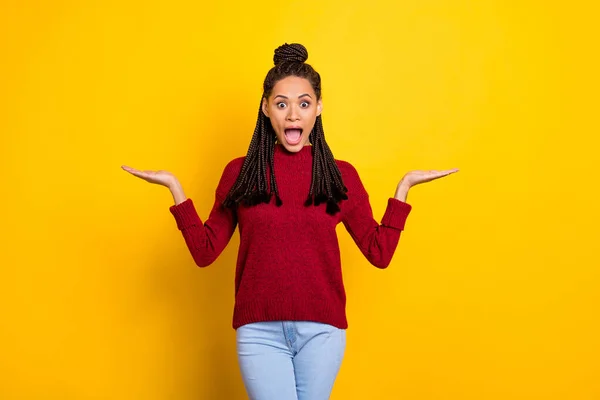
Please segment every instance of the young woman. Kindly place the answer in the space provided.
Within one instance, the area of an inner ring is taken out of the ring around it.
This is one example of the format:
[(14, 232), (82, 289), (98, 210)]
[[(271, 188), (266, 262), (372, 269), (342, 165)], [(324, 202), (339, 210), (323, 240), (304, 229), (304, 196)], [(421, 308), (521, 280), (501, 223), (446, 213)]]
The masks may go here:
[(412, 186), (448, 175), (459, 170), (408, 171), (399, 182), (394, 197), (389, 199), (381, 224), (374, 220), (368, 196), (356, 170), (349, 162), (336, 160), (325, 140), (321, 117), (322, 108), (320, 75), (306, 62), (309, 54), (301, 44), (284, 44), (275, 50), (274, 65), (265, 78), (256, 127), (246, 156), (234, 159), (225, 167), (216, 190), (216, 198), (208, 219), (202, 223), (191, 199), (187, 199), (177, 178), (167, 171), (140, 171), (123, 165), (126, 171), (149, 182), (170, 188), (175, 204), (169, 208), (196, 264), (201, 267), (208, 266), (217, 258), (239, 225), (240, 242), (235, 279), (235, 305), (233, 315), (233, 327), (236, 331), (238, 359), (246, 390), (253, 400), (328, 400), (344, 354), (347, 323), (345, 311), (346, 299), (342, 276), (339, 250), (335, 228), (338, 223), (343, 223), (365, 257), (376, 267), (385, 268), (390, 263), (411, 207), (406, 201), (407, 193)]

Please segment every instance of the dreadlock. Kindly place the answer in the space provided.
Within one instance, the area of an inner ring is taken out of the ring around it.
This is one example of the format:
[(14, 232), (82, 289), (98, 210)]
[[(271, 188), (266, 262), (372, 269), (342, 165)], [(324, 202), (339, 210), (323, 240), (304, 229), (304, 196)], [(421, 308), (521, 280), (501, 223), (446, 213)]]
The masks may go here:
[[(233, 208), (240, 204), (251, 206), (262, 203), (269, 203), (274, 193), (277, 207), (283, 204), (280, 197), (275, 177), (273, 164), (276, 135), (269, 118), (265, 116), (259, 105), (257, 122), (251, 142), (240, 172), (224, 202), (225, 207)], [(347, 190), (343, 183), (340, 171), (336, 163), (333, 155), (325, 140), (321, 116), (319, 115), (309, 136), (309, 140), (312, 145), (313, 164), (312, 169), (312, 180), (305, 206), (326, 204), (326, 213), (333, 215), (340, 211), (339, 202), (348, 198), (346, 194)], [(313, 87), (317, 100), (321, 98), (321, 78), (311, 65), (305, 63), (308, 57), (308, 52), (302, 44), (286, 44), (275, 49), (273, 60), (275, 65), (269, 70), (263, 84), (263, 94), (261, 101), (268, 98), (277, 82), (289, 76), (294, 76), (307, 79)], [(267, 186), (267, 165), (270, 169), (270, 184)]]

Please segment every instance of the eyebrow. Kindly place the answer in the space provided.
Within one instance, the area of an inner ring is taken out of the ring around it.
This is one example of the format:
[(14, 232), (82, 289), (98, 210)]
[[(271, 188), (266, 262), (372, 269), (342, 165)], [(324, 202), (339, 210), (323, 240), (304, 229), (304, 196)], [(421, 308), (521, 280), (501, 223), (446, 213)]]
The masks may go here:
[[(306, 94), (303, 94), (297, 97), (300, 98), (307, 96), (312, 99), (312, 98), (308, 93), (304, 93)], [(279, 97), (286, 99), (287, 99), (289, 98), (283, 95), (277, 95), (273, 98), (275, 99)]]

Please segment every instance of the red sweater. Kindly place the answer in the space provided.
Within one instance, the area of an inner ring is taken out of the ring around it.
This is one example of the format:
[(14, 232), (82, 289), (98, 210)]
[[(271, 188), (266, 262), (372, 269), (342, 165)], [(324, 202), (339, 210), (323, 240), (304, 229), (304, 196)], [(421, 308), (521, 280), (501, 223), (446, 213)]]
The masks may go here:
[(312, 146), (306, 146), (297, 153), (289, 153), (278, 143), (275, 150), (274, 160), (275, 176), (283, 206), (276, 207), (274, 196), (270, 204), (261, 204), (250, 207), (241, 206), (235, 211), (223, 207), (222, 203), (239, 174), (244, 158), (236, 158), (226, 165), (216, 191), (216, 199), (208, 219), (202, 223), (191, 199), (169, 208), (196, 264), (201, 267), (208, 266), (218, 257), (239, 225), (240, 243), (235, 276), (235, 305), (233, 315), (233, 329), (252, 322), (276, 320), (307, 320), (325, 323), (344, 329), (348, 326), (346, 316), (346, 297), (342, 277), (340, 254), (335, 225), (342, 222), (366, 258), (376, 267), (383, 268), (388, 266), (396, 248), (407, 217), (412, 205), (390, 197), (381, 224), (374, 220), (368, 196), (356, 170), (350, 163), (336, 160), (344, 183), (348, 190), (348, 199), (340, 202), (341, 211), (334, 216), (325, 213), (326, 204), (303, 206), (310, 188), (312, 172)]

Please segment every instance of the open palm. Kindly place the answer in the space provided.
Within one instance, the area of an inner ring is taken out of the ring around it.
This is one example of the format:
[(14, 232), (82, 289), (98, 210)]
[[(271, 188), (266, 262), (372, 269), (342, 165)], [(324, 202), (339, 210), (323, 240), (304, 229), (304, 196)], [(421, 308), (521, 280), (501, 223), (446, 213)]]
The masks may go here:
[(406, 173), (402, 180), (410, 187), (423, 183), (431, 181), (448, 175), (457, 172), (458, 168), (446, 170), (414, 170)]
[(171, 173), (167, 171), (161, 170), (156, 171), (146, 170), (142, 171), (128, 166), (123, 165), (122, 168), (133, 175), (142, 179), (150, 183), (157, 184), (167, 187), (171, 187), (176, 181), (177, 183), (177, 178)]

